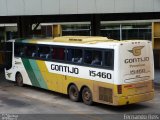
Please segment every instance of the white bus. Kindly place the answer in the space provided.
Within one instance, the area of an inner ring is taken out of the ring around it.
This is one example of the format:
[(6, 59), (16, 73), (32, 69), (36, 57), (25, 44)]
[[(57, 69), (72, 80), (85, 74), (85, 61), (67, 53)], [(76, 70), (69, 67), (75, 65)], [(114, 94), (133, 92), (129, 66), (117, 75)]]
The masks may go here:
[(109, 39), (105, 37), (72, 36), (65, 36), (63, 37), (59, 37), (52, 39), (27, 39), (11, 40), (8, 44), (12, 44), (12, 50), (13, 48), (12, 57), (12, 63), (9, 64), (5, 70), (5, 75), (6, 79), (16, 82), (20, 87), (24, 84), (42, 88), (53, 91), (65, 94), (68, 94), (71, 100), (76, 102), (82, 100), (86, 104), (90, 105), (94, 102), (113, 105), (123, 105), (146, 101), (153, 99), (154, 95), (153, 81), (154, 79), (154, 68), (153, 59), (152, 46), (150, 41), (140, 40), (136, 40), (118, 41)]

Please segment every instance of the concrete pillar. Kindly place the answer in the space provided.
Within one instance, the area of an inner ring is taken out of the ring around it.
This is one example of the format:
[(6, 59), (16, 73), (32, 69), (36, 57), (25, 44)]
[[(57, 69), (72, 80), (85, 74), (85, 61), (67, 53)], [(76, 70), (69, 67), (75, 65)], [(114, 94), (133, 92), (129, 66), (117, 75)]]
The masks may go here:
[(55, 37), (62, 36), (62, 30), (61, 25), (57, 24), (59, 25), (53, 25), (52, 28), (52, 36)]
[(92, 15), (91, 18), (91, 36), (100, 36), (100, 15)]
[(17, 24), (18, 30), (18, 37), (22, 38), (29, 37), (32, 35), (32, 24), (29, 17), (19, 17), (18, 20)]

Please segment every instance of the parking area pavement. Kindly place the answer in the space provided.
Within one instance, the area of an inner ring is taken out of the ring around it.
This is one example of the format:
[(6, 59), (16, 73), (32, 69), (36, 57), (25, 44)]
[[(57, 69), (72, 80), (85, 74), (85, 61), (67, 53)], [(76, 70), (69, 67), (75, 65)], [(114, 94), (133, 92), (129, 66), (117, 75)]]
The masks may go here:
[(160, 90), (156, 89), (155, 93), (155, 97), (153, 100), (145, 102), (130, 105), (118, 107), (107, 105), (99, 104), (97, 103), (93, 106), (88, 106), (80, 102), (73, 102), (69, 100), (68, 96), (53, 92), (29, 86), (20, 87), (16, 86), (15, 86), (14, 82), (12, 82), (5, 80), (3, 75), (1, 73), (0, 78), (0, 114), (7, 114), (5, 113), (14, 114), (52, 114), (57, 115), (61, 114), (62, 115), (67, 114), (74, 115), (72, 114), (81, 115), (85, 115), (90, 118), (90, 116), (92, 120), (97, 118), (92, 116), (94, 115), (98, 115), (115, 114), (142, 114), (140, 113), (147, 114), (158, 114), (160, 110)]

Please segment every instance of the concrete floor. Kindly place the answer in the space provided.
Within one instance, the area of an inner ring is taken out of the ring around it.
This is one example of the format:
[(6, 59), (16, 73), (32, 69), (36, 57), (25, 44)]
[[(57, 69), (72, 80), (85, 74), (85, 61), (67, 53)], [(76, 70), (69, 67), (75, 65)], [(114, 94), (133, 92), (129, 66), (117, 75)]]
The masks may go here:
[[(63, 119), (67, 120), (74, 119), (97, 120), (104, 119), (108, 118), (108, 120), (115, 120), (115, 118), (119, 118), (116, 120), (118, 120), (125, 119), (123, 118), (125, 114), (158, 114), (160, 110), (160, 89), (156, 89), (155, 96), (153, 100), (136, 104), (118, 107), (111, 106), (107, 105), (99, 104), (98, 103), (93, 106), (88, 106), (80, 102), (76, 103), (69, 100), (68, 96), (49, 91), (28, 86), (21, 87), (15, 86), (13, 82), (6, 81), (3, 76), (4, 75), (0, 75), (0, 114), (3, 114), (0, 118), (4, 116), (6, 113), (11, 114), (17, 114), (24, 120), (29, 120), (27, 119), (33, 120), (41, 118), (40, 120), (49, 120), (54, 118), (57, 119)], [(28, 115), (28, 114), (32, 114), (33, 115)]]

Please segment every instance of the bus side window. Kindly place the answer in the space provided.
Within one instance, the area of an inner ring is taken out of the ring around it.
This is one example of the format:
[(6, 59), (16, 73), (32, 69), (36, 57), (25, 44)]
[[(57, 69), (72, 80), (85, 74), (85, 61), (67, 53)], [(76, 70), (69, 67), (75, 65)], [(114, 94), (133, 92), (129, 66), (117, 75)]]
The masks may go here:
[(42, 59), (50, 59), (51, 56), (50, 49), (48, 46), (39, 46), (38, 51), (38, 57)]
[(89, 64), (93, 66), (98, 66), (96, 65), (101, 66), (102, 64), (102, 52), (101, 51), (91, 50), (85, 50), (84, 57), (84, 62), (87, 64)]
[(14, 50), (15, 54), (14, 52), (15, 56), (21, 56), (19, 57), (25, 56), (26, 51), (26, 47), (24, 45), (20, 44), (15, 44), (15, 52)]
[(106, 51), (104, 57), (104, 65), (109, 68), (112, 68), (113, 70), (114, 57), (113, 51)]
[(51, 53), (53, 57), (52, 58), (56, 60), (65, 60), (65, 48), (60, 47), (57, 47), (53, 48), (53, 49), (52, 53)]
[(28, 45), (24, 47), (26, 47), (26, 57), (31, 57), (32, 58), (36, 57), (36, 53), (37, 49), (36, 46), (32, 45)]
[(76, 63), (82, 63), (82, 49), (67, 49), (67, 61), (73, 62)]
[(71, 49), (67, 49), (67, 61), (72, 61), (73, 56), (74, 52), (73, 54), (74, 51)]
[(15, 56), (20, 56), (21, 50), (22, 45), (21, 47), (19, 44), (15, 44), (15, 48), (14, 52)]

